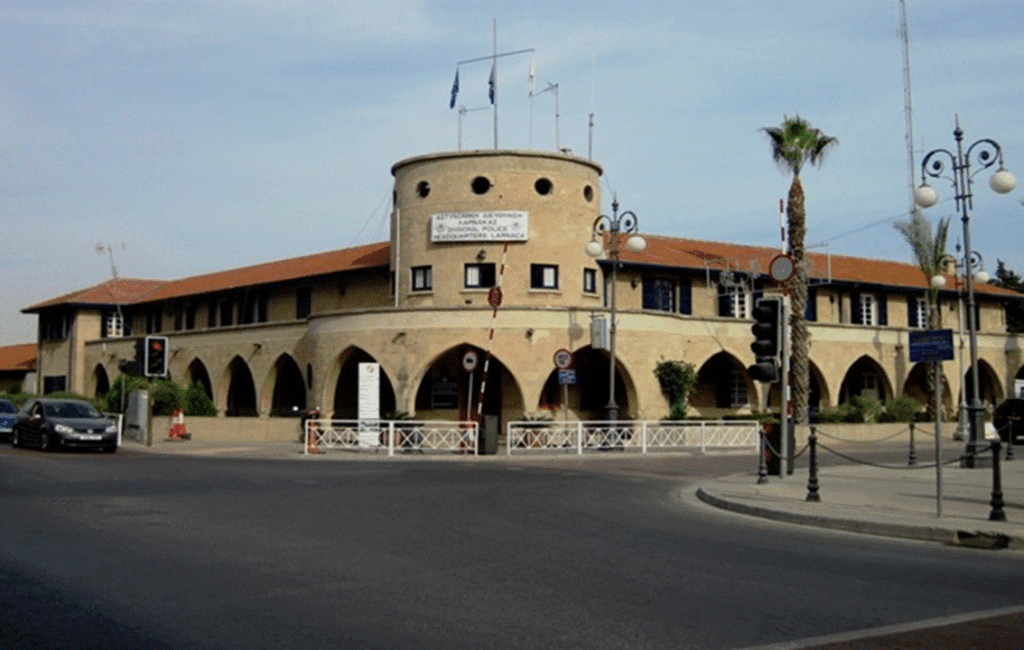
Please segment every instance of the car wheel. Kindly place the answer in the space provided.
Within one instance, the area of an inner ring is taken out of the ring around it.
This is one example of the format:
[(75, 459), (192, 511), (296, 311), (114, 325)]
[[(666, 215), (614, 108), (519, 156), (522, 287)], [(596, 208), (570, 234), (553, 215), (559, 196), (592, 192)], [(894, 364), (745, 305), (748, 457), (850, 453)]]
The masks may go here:
[(13, 447), (21, 447), (20, 434), (18, 428), (14, 426), (12, 433), (11, 443)]
[(41, 432), (39, 440), (39, 447), (40, 451), (50, 451), (54, 448), (51, 443), (50, 436), (47, 432)]

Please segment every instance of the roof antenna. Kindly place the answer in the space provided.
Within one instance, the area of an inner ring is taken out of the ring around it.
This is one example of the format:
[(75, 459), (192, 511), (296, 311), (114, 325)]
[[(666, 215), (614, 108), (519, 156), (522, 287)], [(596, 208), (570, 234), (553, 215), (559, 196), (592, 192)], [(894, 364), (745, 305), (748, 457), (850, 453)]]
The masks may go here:
[[(96, 253), (100, 255), (108, 254), (110, 262), (112, 279), (116, 280), (119, 279), (118, 272), (114, 262), (113, 252), (113, 248), (111, 245), (102, 243), (97, 243), (95, 247)], [(123, 251), (126, 247), (125, 242), (120, 242), (120, 247)]]

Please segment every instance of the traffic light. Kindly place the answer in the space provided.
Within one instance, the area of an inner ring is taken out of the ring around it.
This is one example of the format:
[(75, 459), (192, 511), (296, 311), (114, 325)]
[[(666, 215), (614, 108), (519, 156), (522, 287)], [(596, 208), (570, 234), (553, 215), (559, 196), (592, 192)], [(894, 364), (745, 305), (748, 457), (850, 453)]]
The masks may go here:
[(168, 342), (168, 338), (163, 336), (146, 336), (144, 340), (142, 366), (144, 376), (152, 376), (163, 377), (167, 375), (167, 367), (168, 359), (167, 354)]
[(748, 373), (754, 380), (769, 383), (773, 383), (779, 380), (779, 356), (781, 349), (784, 313), (782, 297), (763, 297), (757, 304), (753, 311), (754, 323), (751, 329), (754, 336), (754, 341), (750, 346), (755, 355), (755, 364), (748, 368)]

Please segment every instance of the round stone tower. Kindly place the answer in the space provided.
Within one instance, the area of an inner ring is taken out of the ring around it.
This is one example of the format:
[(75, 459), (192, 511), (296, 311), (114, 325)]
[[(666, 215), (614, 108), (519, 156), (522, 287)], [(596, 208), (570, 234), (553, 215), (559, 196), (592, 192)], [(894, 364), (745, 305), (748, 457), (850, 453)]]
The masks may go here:
[(404, 159), (391, 167), (395, 180), (391, 235), (391, 263), (396, 285), (396, 307), (486, 307), (493, 287), (500, 284), (503, 306), (594, 307), (598, 296), (598, 266), (584, 251), (594, 221), (600, 213), (600, 166), (589, 160), (557, 152), (502, 150), (477, 150), (431, 154)]

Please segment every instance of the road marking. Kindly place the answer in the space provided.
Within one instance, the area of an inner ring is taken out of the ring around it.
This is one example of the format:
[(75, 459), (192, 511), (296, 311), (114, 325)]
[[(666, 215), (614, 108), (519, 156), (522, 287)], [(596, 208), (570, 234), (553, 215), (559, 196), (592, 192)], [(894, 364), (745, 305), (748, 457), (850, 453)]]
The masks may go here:
[(1024, 606), (1013, 606), (998, 609), (978, 611), (905, 623), (827, 635), (765, 645), (747, 647), (736, 650), (800, 650), (833, 643), (853, 641), (895, 634), (964, 623), (1007, 615), (1024, 613)]

